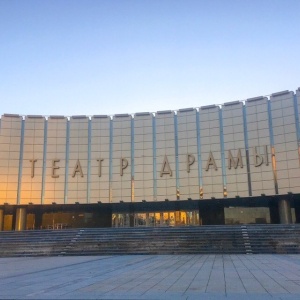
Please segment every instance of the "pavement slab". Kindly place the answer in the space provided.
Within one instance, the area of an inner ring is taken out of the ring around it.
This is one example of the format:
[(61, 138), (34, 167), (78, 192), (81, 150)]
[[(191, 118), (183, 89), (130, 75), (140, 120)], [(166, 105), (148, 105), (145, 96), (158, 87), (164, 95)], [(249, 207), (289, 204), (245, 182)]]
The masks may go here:
[(268, 254), (264, 255), (131, 255), (109, 256), (79, 256), (0, 258), (0, 299), (187, 299), (210, 299), (214, 300), (225, 299), (260, 299), (285, 300), (300, 299), (300, 255), (275, 255)]

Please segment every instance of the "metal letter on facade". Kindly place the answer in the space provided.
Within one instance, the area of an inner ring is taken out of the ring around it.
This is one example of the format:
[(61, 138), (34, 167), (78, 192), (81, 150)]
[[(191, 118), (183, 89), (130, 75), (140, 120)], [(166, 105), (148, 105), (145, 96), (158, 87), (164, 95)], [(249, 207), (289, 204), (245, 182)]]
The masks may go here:
[(31, 178), (35, 177), (34, 176), (34, 172), (35, 162), (37, 162), (37, 159), (33, 159), (29, 160), (31, 163)]
[(267, 167), (269, 163), (268, 158), (268, 147), (269, 146), (265, 145), (265, 164)]
[(73, 171), (72, 177), (75, 177), (76, 173), (79, 172), (82, 178), (83, 177), (84, 177), (82, 170), (81, 165), (79, 160), (77, 160), (76, 164)]
[(52, 168), (51, 177), (54, 178), (59, 178), (59, 175), (57, 174), (55, 174), (55, 170), (57, 170), (61, 167), (54, 165), (58, 162), (60, 162), (60, 159), (53, 159), (52, 162)]
[(235, 161), (234, 157), (232, 155), (231, 150), (228, 150), (228, 169), (231, 169), (232, 164), (234, 168), (234, 169), (238, 169), (236, 168), (240, 165), (241, 168), (243, 168), (243, 164), (241, 152), (241, 149), (238, 149), (238, 153)]
[(105, 159), (97, 159), (98, 163), (99, 161), (98, 170), (98, 177), (101, 177), (101, 175), (102, 161)]
[(190, 166), (195, 162), (195, 156), (192, 154), (187, 154), (186, 159), (186, 163), (187, 171), (189, 174), (190, 170)]
[(165, 154), (164, 159), (161, 169), (160, 173), (160, 177), (161, 177), (165, 174), (167, 174), (171, 176), (172, 176), (172, 171), (169, 164), (167, 156)]
[(123, 170), (127, 168), (128, 164), (128, 160), (125, 158), (120, 158), (120, 176), (123, 176)]
[(261, 166), (263, 162), (263, 157), (257, 153), (257, 151), (256, 147), (253, 147), (254, 164), (255, 167)]
[(268, 166), (269, 162), (268, 161), (268, 147), (266, 144), (264, 147), (264, 157), (258, 153), (256, 147), (253, 147), (254, 166), (256, 167), (261, 166), (264, 161), (266, 166)]
[(210, 150), (208, 161), (207, 159), (206, 171), (210, 170), (209, 169), (210, 164), (211, 165), (214, 166), (214, 169), (217, 170), (217, 166), (214, 159), (212, 152)]

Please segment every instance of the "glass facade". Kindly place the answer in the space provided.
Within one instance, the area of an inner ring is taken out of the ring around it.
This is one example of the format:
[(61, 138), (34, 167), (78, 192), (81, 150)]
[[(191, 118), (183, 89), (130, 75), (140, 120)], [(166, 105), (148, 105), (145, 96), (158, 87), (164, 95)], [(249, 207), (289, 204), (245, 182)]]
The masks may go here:
[[(300, 187), (300, 89), (296, 93), (287, 91), (273, 94), (269, 97), (259, 97), (217, 105), (151, 113), (126, 114), (110, 116), (103, 115), (66, 117), (62, 116), (23, 116), (6, 114), (1, 117), (0, 124), (0, 204), (2, 228), (13, 228), (16, 209), (21, 206), (36, 205), (42, 206), (61, 205), (95, 204), (100, 203), (110, 205), (113, 214), (108, 217), (112, 226), (154, 226), (166, 224), (170, 226), (191, 225), (209, 223), (205, 216), (205, 209), (201, 211), (201, 207), (191, 209), (183, 206), (179, 209), (171, 206), (177, 201), (209, 201), (220, 200), (224, 209), (222, 213), (215, 215), (207, 210), (206, 214), (219, 219), (225, 224), (234, 224), (238, 222), (263, 223), (273, 222), (278, 219), (272, 205), (283, 195), (292, 195), (293, 220), (297, 222)], [(115, 205), (125, 203), (135, 204), (162, 202), (161, 208), (140, 210), (134, 206), (128, 207), (127, 211), (118, 211)], [(31, 212), (28, 228), (35, 228), (37, 223), (44, 228), (52, 224), (34, 220), (37, 213)], [(250, 201), (264, 202), (263, 196), (270, 197), (267, 204), (254, 204)], [(12, 210), (7, 210), (7, 205), (13, 206)], [(249, 207), (242, 210), (238, 207)]]

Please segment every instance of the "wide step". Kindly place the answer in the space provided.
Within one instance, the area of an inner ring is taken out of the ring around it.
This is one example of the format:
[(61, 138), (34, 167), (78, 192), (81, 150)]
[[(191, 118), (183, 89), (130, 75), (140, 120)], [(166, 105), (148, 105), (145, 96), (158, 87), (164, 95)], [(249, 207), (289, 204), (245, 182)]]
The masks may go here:
[(66, 230), (42, 230), (14, 232), (0, 232), (0, 257), (27, 256), (85, 255), (111, 255), (134, 254), (245, 254), (272, 253), (285, 253), (289, 254), (300, 253), (300, 225), (258, 225), (224, 226), (176, 227), (132, 228), (94, 228)]

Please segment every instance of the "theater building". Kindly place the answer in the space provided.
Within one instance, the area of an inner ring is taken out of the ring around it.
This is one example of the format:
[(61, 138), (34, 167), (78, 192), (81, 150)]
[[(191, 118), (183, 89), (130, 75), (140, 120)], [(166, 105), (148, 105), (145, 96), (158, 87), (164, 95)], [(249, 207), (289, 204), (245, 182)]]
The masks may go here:
[(0, 123), (0, 230), (55, 229), (81, 227), (168, 226), (195, 226), (211, 224), (300, 223), (300, 88), (295, 92), (286, 91), (273, 94), (269, 97), (259, 97), (217, 105), (152, 113), (82, 116), (48, 116), (3, 114)]

